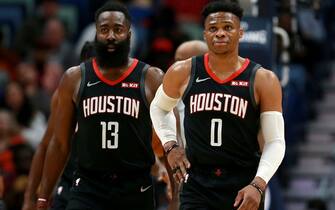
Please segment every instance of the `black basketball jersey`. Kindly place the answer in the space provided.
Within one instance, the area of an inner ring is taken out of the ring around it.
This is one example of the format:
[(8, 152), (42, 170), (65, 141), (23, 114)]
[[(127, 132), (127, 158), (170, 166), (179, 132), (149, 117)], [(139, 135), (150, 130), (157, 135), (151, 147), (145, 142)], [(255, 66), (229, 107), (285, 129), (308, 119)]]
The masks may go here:
[(129, 69), (124, 72), (122, 77), (116, 81), (112, 81), (105, 78), (99, 70), (95, 59), (85, 62), (85, 67), (82, 73), (82, 79), (79, 93), (77, 114), (78, 126), (77, 139), (76, 139), (79, 169), (101, 172), (128, 172), (138, 170), (149, 169), (154, 162), (154, 155), (151, 144), (152, 130), (152, 126), (145, 94), (145, 88), (144, 79), (148, 65), (135, 59)]
[(259, 128), (259, 119), (260, 113), (254, 99), (253, 88), (255, 73), (260, 66), (247, 59), (241, 68), (225, 80), (220, 80), (210, 69), (208, 65), (208, 54), (192, 58), (192, 67), (189, 85), (184, 93), (183, 100), (185, 107), (184, 125), (186, 141), (186, 153), (193, 166), (203, 166), (236, 167), (257, 167), (259, 160), (259, 147), (257, 139), (257, 135)]

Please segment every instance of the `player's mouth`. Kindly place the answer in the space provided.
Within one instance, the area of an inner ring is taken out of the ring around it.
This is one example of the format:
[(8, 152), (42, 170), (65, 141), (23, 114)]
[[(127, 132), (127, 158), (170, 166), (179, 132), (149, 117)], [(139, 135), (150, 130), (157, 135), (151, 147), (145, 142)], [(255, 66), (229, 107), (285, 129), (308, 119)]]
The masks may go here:
[(115, 45), (111, 44), (109, 44), (107, 45), (107, 49), (110, 53), (111, 52), (115, 51)]
[(229, 44), (230, 43), (226, 40), (217, 40), (213, 42), (215, 44), (213, 45), (221, 46), (225, 46)]

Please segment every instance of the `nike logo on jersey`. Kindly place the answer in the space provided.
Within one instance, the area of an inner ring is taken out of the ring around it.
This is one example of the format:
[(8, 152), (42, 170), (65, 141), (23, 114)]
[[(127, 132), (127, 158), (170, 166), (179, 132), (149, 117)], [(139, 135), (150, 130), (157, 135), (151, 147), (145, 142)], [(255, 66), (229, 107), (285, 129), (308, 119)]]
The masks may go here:
[(60, 195), (61, 195), (61, 194), (63, 190), (63, 186), (59, 186), (57, 189), (57, 194)]
[(87, 87), (90, 87), (100, 83), (102, 81), (98, 81), (91, 83), (90, 80), (87, 84)]
[(147, 191), (152, 185), (150, 185), (144, 188), (142, 185), (140, 191), (143, 192)]
[(75, 182), (76, 183), (75, 186), (79, 186), (80, 178), (77, 178)]
[(196, 83), (199, 83), (205, 81), (212, 78), (209, 77), (201, 79), (198, 77), (196, 79)]

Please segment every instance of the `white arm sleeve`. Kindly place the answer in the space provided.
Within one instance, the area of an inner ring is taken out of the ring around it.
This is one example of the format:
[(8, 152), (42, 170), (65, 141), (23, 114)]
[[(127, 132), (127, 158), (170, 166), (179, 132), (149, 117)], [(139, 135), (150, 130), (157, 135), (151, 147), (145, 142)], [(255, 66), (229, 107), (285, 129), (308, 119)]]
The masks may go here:
[(285, 153), (284, 126), (284, 121), (283, 116), (281, 112), (273, 111), (269, 111), (261, 113), (260, 117), (261, 127), (263, 134), (264, 140), (265, 142), (262, 155), (260, 161), (256, 175), (260, 177), (267, 183), (275, 173), (282, 161), (284, 157)]
[(172, 98), (166, 95), (163, 89), (162, 84), (157, 90), (156, 94), (150, 106), (150, 115), (152, 120), (153, 126), (163, 146), (166, 142), (171, 141), (177, 141), (176, 132), (176, 119), (173, 112), (173, 108), (178, 104), (179, 99)]

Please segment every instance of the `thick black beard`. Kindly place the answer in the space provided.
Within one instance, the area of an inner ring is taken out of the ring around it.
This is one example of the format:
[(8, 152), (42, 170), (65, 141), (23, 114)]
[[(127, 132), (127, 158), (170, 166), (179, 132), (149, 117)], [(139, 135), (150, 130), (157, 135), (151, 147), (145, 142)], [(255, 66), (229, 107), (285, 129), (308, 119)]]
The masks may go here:
[(95, 47), (97, 61), (100, 66), (107, 68), (119, 67), (127, 65), (128, 61), (129, 54), (130, 48), (130, 37), (128, 37), (128, 38), (122, 41), (116, 42), (115, 40), (112, 44), (115, 46), (115, 50), (113, 52), (109, 52), (107, 48), (108, 43), (109, 42), (105, 43), (96, 39), (95, 37), (94, 45), (94, 49)]

